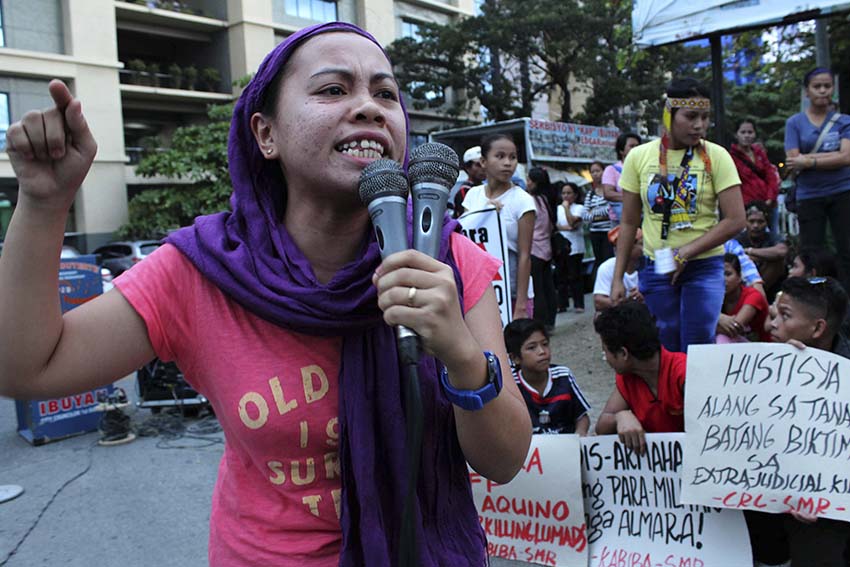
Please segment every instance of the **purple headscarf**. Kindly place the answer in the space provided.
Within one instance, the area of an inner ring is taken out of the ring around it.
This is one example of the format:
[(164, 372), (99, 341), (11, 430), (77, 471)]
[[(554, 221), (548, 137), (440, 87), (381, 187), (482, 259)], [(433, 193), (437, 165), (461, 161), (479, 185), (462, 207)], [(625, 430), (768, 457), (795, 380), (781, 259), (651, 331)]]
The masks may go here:
[[(250, 116), (261, 109), (270, 84), (301, 43), (320, 33), (351, 31), (380, 45), (370, 34), (351, 24), (335, 22), (302, 29), (277, 46), (265, 59), (235, 106), (228, 144), (228, 158), (233, 187), (231, 211), (196, 218), (195, 223), (170, 235), (166, 241), (176, 246), (209, 280), (249, 311), (277, 325), (301, 333), (319, 336), (344, 336), (339, 381), (340, 456), (342, 484), (341, 524), (343, 539), (340, 566), (389, 566), (397, 563), (401, 512), (404, 500), (406, 472), (404, 464), (405, 433), (400, 374), (394, 333), (383, 321), (371, 277), (382, 259), (372, 229), (365, 235), (360, 259), (343, 267), (326, 285), (318, 283), (310, 265), (282, 223), (287, 188), (279, 163), (264, 158), (250, 130)], [(423, 442), (416, 525), (421, 566), (478, 566), (486, 563), (485, 539), (471, 495), (466, 464), (457, 439), (452, 407), (443, 394), (437, 378), (438, 363), (431, 357), (424, 357), (419, 370), (426, 428)], [(444, 223), (440, 259), (453, 267), (460, 290), (461, 281), (448, 244), (456, 222)]]

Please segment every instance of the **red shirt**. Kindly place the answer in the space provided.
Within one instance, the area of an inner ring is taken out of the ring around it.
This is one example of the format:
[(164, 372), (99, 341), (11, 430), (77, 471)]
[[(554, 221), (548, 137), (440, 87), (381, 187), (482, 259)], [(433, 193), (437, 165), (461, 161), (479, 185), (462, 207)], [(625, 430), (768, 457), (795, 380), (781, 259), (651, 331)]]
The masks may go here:
[(667, 351), (663, 346), (660, 353), (657, 396), (652, 391), (645, 381), (639, 376), (631, 374), (616, 374), (617, 388), (647, 433), (684, 432), (684, 390), (686, 367), (686, 354)]
[(744, 305), (750, 305), (754, 307), (756, 311), (755, 317), (751, 320), (748, 330), (757, 334), (761, 342), (771, 342), (772, 339), (770, 333), (765, 330), (765, 321), (768, 314), (768, 306), (767, 301), (763, 295), (757, 290), (751, 287), (742, 286), (741, 293), (738, 301), (731, 312), (725, 314), (734, 316), (741, 310)]
[(734, 161), (741, 180), (741, 189), (744, 205), (754, 200), (776, 200), (779, 188), (779, 179), (764, 149), (759, 145), (753, 144), (751, 147), (755, 160), (750, 159), (748, 155), (741, 150), (737, 144), (732, 144), (730, 154)]
[[(339, 518), (342, 483), (338, 450), (341, 431), (338, 419), (339, 396), (338, 381), (343, 337), (318, 337), (287, 330), (248, 311), (201, 274), (185, 256), (168, 243), (116, 279), (115, 285), (145, 322), (152, 346), (161, 360), (176, 360), (188, 383), (209, 399), (225, 433), (225, 447), (212, 497), (208, 564), (215, 567), (338, 567), (342, 536)], [(463, 306), (472, 309), (490, 286), (499, 261), (456, 232), (451, 236), (451, 249), (463, 281)], [(382, 375), (380, 379), (398, 379)]]

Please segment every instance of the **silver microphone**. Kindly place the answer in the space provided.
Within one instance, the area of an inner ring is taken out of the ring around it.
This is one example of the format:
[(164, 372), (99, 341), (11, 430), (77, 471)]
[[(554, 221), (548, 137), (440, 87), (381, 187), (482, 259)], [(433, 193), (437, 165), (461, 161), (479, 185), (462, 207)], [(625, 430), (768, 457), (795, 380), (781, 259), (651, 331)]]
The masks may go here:
[(459, 157), (449, 146), (439, 143), (427, 143), (416, 148), (411, 154), (408, 170), (413, 202), (413, 248), (435, 259), (439, 256), (444, 213), (450, 191), (457, 178), (459, 171)]
[(401, 165), (391, 159), (379, 159), (366, 166), (361, 173), (359, 184), (359, 193), (361, 201), (367, 206), (374, 227), (382, 258), (402, 250), (408, 249), (406, 213), (408, 189), (408, 180)]
[[(359, 195), (362, 202), (367, 206), (381, 253), (383, 259), (396, 252), (408, 249), (406, 212), (407, 208), (408, 180), (401, 165), (391, 159), (379, 159), (366, 166), (361, 173), (359, 184)], [(399, 343), (410, 342), (415, 345), (418, 338), (415, 332), (403, 326), (397, 326), (396, 333)], [(412, 350), (411, 357), (418, 350), (418, 346)], [(399, 349), (403, 356), (407, 349)]]

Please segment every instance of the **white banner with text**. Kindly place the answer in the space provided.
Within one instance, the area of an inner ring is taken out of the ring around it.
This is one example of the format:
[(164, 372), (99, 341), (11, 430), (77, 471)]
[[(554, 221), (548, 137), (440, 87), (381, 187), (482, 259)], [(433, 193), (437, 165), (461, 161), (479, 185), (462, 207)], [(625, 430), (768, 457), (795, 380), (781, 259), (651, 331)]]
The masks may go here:
[(459, 218), (463, 233), (478, 246), (488, 253), (502, 262), (502, 266), (493, 279), (493, 285), (500, 311), (503, 327), (507, 326), (512, 320), (512, 313), (508, 251), (507, 242), (498, 212), (494, 207), (466, 213)]
[(684, 453), (683, 502), (781, 513), (793, 510), (850, 522), (850, 380), (850, 360), (828, 352), (812, 348), (798, 349), (787, 344), (767, 343), (691, 346), (688, 355), (685, 406), (687, 440)]

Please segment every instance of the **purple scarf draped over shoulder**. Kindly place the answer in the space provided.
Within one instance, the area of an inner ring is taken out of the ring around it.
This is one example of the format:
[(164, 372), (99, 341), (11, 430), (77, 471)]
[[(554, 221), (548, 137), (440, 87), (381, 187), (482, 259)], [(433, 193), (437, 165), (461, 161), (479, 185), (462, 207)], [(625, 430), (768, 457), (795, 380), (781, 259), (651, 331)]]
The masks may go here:
[[(382, 259), (372, 231), (365, 237), (360, 259), (343, 267), (326, 285), (317, 281), (311, 267), (282, 223), (287, 188), (279, 163), (263, 158), (250, 129), (250, 115), (260, 110), (269, 85), (301, 43), (318, 34), (330, 32), (355, 32), (380, 46), (372, 36), (354, 25), (337, 22), (302, 29), (277, 46), (265, 59), (236, 104), (229, 135), (228, 158), (233, 187), (230, 211), (197, 218), (193, 225), (171, 234), (166, 241), (176, 246), (202, 274), (247, 310), (283, 328), (313, 336), (343, 336), (339, 383), (340, 454), (342, 489), (341, 526), (343, 536), (340, 567), (396, 565), (407, 470), (404, 463), (405, 431), (400, 374), (394, 333), (383, 321), (371, 277)], [(457, 439), (452, 407), (439, 388), (438, 363), (431, 357), (424, 357), (419, 368), (426, 427), (419, 480), (416, 526), (421, 566), (478, 566), (486, 563), (486, 542), (471, 495), (466, 464)], [(460, 289), (460, 277), (450, 251), (449, 238), (457, 223), (448, 220), (444, 225), (440, 259), (452, 267)]]

